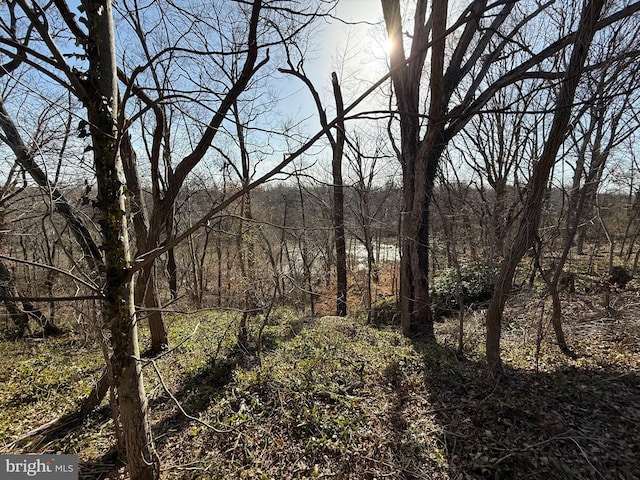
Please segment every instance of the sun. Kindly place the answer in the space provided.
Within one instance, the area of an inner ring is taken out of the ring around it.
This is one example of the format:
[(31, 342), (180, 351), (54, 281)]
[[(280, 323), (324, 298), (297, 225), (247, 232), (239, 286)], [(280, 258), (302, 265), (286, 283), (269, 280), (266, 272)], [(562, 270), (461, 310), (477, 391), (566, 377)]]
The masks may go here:
[(383, 50), (386, 55), (386, 56), (390, 56), (393, 46), (393, 42), (390, 38), (386, 38), (383, 43), (382, 46)]

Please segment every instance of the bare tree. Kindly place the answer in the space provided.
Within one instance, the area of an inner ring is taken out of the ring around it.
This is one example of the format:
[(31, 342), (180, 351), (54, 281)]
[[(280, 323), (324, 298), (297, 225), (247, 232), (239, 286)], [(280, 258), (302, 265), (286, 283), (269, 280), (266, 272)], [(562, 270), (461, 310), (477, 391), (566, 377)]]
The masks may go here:
[[(111, 337), (113, 382), (118, 393), (120, 419), (122, 424), (131, 478), (156, 478), (159, 474), (159, 460), (155, 454), (147, 417), (147, 406), (139, 359), (136, 313), (133, 306), (134, 290), (127, 228), (125, 200), (123, 187), (125, 179), (121, 158), (133, 163), (133, 151), (129, 143), (129, 137), (125, 132), (125, 119), (120, 108), (112, 6), (110, 1), (86, 1), (80, 6), (86, 18), (86, 31), (77, 24), (66, 3), (57, 1), (54, 7), (82, 48), (87, 62), (86, 73), (70, 67), (50, 31), (47, 16), (53, 14), (37, 5), (21, 1), (17, 2), (29, 21), (29, 29), (34, 29), (49, 54), (44, 67), (36, 62), (44, 60), (36, 50), (26, 50), (35, 59), (16, 57), (45, 73), (51, 67), (61, 73), (61, 78), (51, 74), (54, 80), (72, 90), (86, 107), (87, 121), (79, 123), (90, 139), (98, 188), (95, 206), (101, 231), (104, 256), (102, 317), (111, 330)], [(146, 242), (144, 251), (151, 249), (171, 212), (171, 207), (187, 174), (202, 158), (231, 104), (227, 98), (227, 105), (217, 111), (194, 153), (178, 166), (160, 210), (151, 220), (149, 231), (157, 236)], [(248, 41), (249, 51), (240, 81), (232, 88), (231, 98), (240, 94), (253, 74), (258, 51), (257, 30), (261, 2), (257, 1), (252, 8)], [(132, 190), (137, 193), (139, 189), (131, 169), (127, 169)], [(143, 277), (150, 278), (152, 263), (143, 265)], [(135, 84), (129, 83), (129, 88), (135, 90)], [(128, 99), (126, 90), (122, 100)]]
[[(139, 207), (134, 220), (139, 253), (152, 251), (160, 242), (163, 234), (167, 233), (169, 242), (172, 234), (170, 226), (177, 197), (188, 175), (204, 157), (233, 105), (256, 73), (269, 60), (268, 55), (257, 63), (259, 46), (257, 29), (260, 20), (261, 2), (255, 2), (251, 10), (247, 42), (248, 50), (243, 66), (236, 65), (238, 72), (228, 90), (223, 96), (209, 123), (191, 151), (174, 167), (171, 163), (171, 141), (166, 103), (157, 100), (167, 95), (182, 93), (173, 91), (174, 87), (164, 84), (157, 73), (164, 65), (159, 56), (153, 58), (144, 35), (139, 7), (135, 1), (131, 8), (126, 4), (127, 16), (141, 40), (144, 56), (149, 63), (156, 98), (151, 97), (147, 91), (134, 82), (136, 78), (142, 71), (136, 67), (130, 75), (120, 69), (120, 78), (127, 86), (124, 96), (125, 102), (131, 94), (139, 99), (154, 114), (155, 124), (152, 129), (148, 159), (151, 167), (152, 210), (147, 220), (141, 191), (136, 180), (138, 166), (134, 159), (125, 163), (127, 175), (132, 184), (132, 191)], [(154, 262), (149, 262), (140, 270), (138, 280), (138, 296), (150, 308), (149, 317), (152, 334), (152, 349), (156, 351), (166, 347), (168, 340), (162, 320), (155, 277)], [(173, 63), (172, 51), (180, 49), (176, 45), (160, 52), (168, 57), (168, 62)], [(126, 152), (134, 152), (129, 147)]]
[(388, 174), (393, 166), (387, 163), (389, 159), (383, 155), (383, 149), (379, 138), (373, 152), (366, 152), (364, 148), (365, 141), (361, 141), (359, 135), (355, 135), (355, 142), (350, 142), (347, 156), (353, 178), (350, 188), (355, 196), (355, 201), (348, 202), (349, 210), (355, 219), (355, 225), (349, 229), (349, 234), (356, 238), (364, 247), (366, 254), (366, 270), (364, 300), (364, 305), (367, 312), (367, 319), (371, 321), (372, 305), (375, 298), (374, 291), (374, 285), (379, 285), (379, 270), (376, 258), (376, 240), (380, 243), (379, 226), (381, 222), (381, 211), (387, 206), (387, 201), (393, 189), (393, 183), (389, 182), (385, 185), (377, 185), (379, 175), (383, 171)]
[(281, 72), (294, 76), (303, 82), (312, 96), (317, 110), (321, 127), (326, 130), (326, 137), (331, 147), (332, 155), (332, 198), (333, 224), (336, 255), (336, 316), (346, 316), (348, 303), (347, 264), (344, 211), (344, 189), (342, 167), (344, 148), (346, 135), (344, 121), (344, 105), (341, 89), (336, 72), (332, 72), (331, 79), (336, 111), (336, 115), (339, 119), (336, 125), (335, 136), (327, 127), (327, 115), (319, 94), (314, 85), (304, 71), (301, 59), (297, 68), (295, 67), (289, 54), (287, 60), (289, 68), (280, 68)]
[[(503, 258), (505, 242), (515, 221), (520, 203), (518, 194), (519, 180), (526, 172), (528, 165), (524, 160), (535, 155), (538, 145), (539, 117), (530, 113), (535, 96), (514, 88), (498, 91), (487, 105), (487, 112), (474, 117), (460, 135), (461, 142), (454, 145), (452, 155), (458, 158), (474, 172), (474, 180), (480, 199), (477, 215), (480, 221), (486, 224), (484, 235), (487, 260)], [(540, 85), (533, 85), (531, 89), (540, 88)]]
[[(449, 142), (499, 91), (507, 86), (537, 78), (548, 78), (550, 73), (544, 70), (544, 61), (564, 50), (577, 39), (577, 32), (566, 33), (535, 51), (522, 48), (523, 30), (546, 12), (548, 4), (524, 6), (513, 2), (494, 4), (481, 0), (473, 1), (447, 29), (447, 0), (435, 0), (428, 16), (426, 0), (418, 1), (413, 12), (413, 24), (409, 55), (405, 55), (405, 38), (400, 3), (396, 0), (382, 0), (384, 17), (392, 47), (390, 62), (392, 78), (398, 110), (404, 197), (401, 232), (402, 238), (400, 294), (403, 333), (409, 336), (434, 337), (428, 290), (428, 268), (429, 205), (441, 155)], [(599, 30), (636, 12), (640, 5), (636, 3), (623, 7), (598, 22), (594, 29)], [(511, 59), (509, 68), (490, 80), (488, 76), (499, 60), (505, 57)], [(423, 75), (428, 50), (430, 55), (428, 89), (422, 90)], [(447, 39), (458, 30), (454, 44), (446, 48)], [(424, 114), (419, 111), (424, 101), (428, 105)], [(419, 94), (425, 91), (427, 97), (422, 101)]]
[[(403, 170), (404, 203), (401, 218), (401, 265), (400, 296), (402, 329), (406, 336), (434, 339), (432, 312), (430, 307), (428, 274), (429, 266), (429, 206), (440, 159), (448, 142), (499, 89), (513, 81), (539, 62), (541, 57), (536, 57), (518, 66), (478, 93), (492, 64), (511, 44), (513, 38), (527, 21), (538, 14), (540, 10), (532, 12), (510, 30), (504, 31), (503, 26), (514, 8), (514, 3), (490, 6), (483, 0), (473, 2), (447, 30), (447, 0), (435, 0), (427, 17), (427, 0), (418, 1), (413, 16), (413, 30), (409, 57), (405, 54), (402, 16), (399, 0), (381, 0), (389, 38), (392, 44), (390, 63), (391, 73), (400, 120), (400, 158)], [(426, 114), (420, 114), (422, 77), (429, 49), (431, 51)], [(462, 30), (445, 71), (446, 42), (447, 36), (462, 27)], [(459, 94), (460, 103), (450, 110), (449, 105), (454, 93), (463, 84), (468, 90)], [(472, 76), (466, 83), (461, 82), (468, 76)], [(502, 38), (496, 38), (499, 31)]]
[[(134, 277), (148, 277), (139, 287), (144, 290), (153, 277), (153, 263), (248, 191), (273, 177), (318, 140), (325, 132), (320, 132), (264, 175), (223, 199), (183, 232), (163, 238), (170, 226), (176, 199), (187, 178), (210, 150), (214, 138), (228, 127), (227, 118), (233, 105), (269, 59), (268, 49), (282, 40), (271, 41), (265, 29), (278, 24), (278, 18), (288, 17), (285, 41), (289, 40), (331, 5), (321, 1), (317, 7), (306, 5), (297, 18), (295, 10), (274, 4), (263, 5), (262, 1), (216, 4), (216, 8), (228, 9), (235, 17), (218, 16), (220, 46), (209, 49), (206, 36), (198, 38), (200, 49), (169, 41), (156, 43), (161, 47), (145, 56), (146, 61), (130, 64), (131, 57), (125, 53), (119, 69), (116, 60), (116, 38), (113, 27), (114, 17), (112, 1), (83, 1), (79, 8), (81, 15), (79, 23), (67, 2), (57, 0), (44, 6), (24, 0), (10, 2), (11, 20), (22, 21), (22, 28), (3, 28), (0, 51), (54, 84), (70, 91), (83, 103), (84, 111), (78, 126), (81, 135), (90, 140), (86, 150), (92, 154), (97, 184), (97, 197), (94, 205), (100, 227), (103, 259), (100, 275), (103, 320), (111, 329), (113, 383), (117, 392), (119, 416), (126, 445), (130, 476), (135, 479), (158, 478), (159, 464), (151, 436), (137, 341), (137, 313), (134, 307)], [(125, 182), (130, 181), (137, 214), (141, 212), (143, 183), (137, 180), (133, 166), (138, 152), (131, 136), (142, 136), (151, 134), (149, 154), (151, 177), (152, 208), (148, 219), (137, 224), (138, 258), (133, 263), (128, 238)], [(187, 102), (194, 99), (194, 108), (181, 118), (195, 118), (197, 127), (187, 146), (181, 144), (183, 155), (175, 165), (168, 164), (162, 153), (173, 151), (168, 144), (166, 113), (162, 107), (170, 99)], [(204, 74), (198, 90), (206, 100), (202, 101), (187, 88), (193, 85), (160, 83), (160, 89), (147, 82), (149, 68), (165, 69), (162, 58), (181, 56), (179, 69), (198, 65)], [(233, 79), (230, 84), (213, 77), (202, 59), (211, 60), (218, 69), (234, 68)], [(77, 40), (72, 52), (66, 52), (56, 43), (63, 37)], [(198, 15), (207, 13), (178, 9), (184, 17), (199, 21)], [(130, 22), (124, 2), (117, 21)], [(140, 124), (147, 113), (156, 118), (153, 123)], [(157, 305), (155, 293), (144, 301)], [(232, 20), (233, 32), (229, 31), (226, 20)], [(335, 127), (335, 119), (326, 129)], [(17, 7), (23, 12), (13, 15)], [(59, 30), (49, 30), (55, 24)]]
[(523, 212), (516, 236), (502, 265), (494, 294), (487, 313), (487, 334), (486, 345), (487, 359), (490, 369), (496, 374), (501, 374), (503, 370), (500, 354), (500, 338), (502, 314), (507, 297), (509, 293), (517, 265), (535, 240), (540, 219), (540, 212), (550, 173), (569, 126), (574, 98), (597, 26), (604, 3), (602, 0), (590, 0), (585, 6), (582, 12), (580, 23), (577, 29), (577, 36), (568, 66), (563, 78), (557, 100), (553, 123), (544, 150), (534, 168), (533, 175), (528, 185)]

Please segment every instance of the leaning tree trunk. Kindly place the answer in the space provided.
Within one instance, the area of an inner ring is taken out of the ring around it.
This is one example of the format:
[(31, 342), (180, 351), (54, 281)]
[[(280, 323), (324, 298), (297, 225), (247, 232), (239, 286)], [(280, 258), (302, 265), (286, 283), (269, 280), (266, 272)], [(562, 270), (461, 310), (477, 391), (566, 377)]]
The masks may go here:
[(517, 233), (507, 255), (502, 264), (498, 280), (487, 314), (487, 328), (486, 349), (487, 361), (493, 374), (503, 374), (503, 366), (500, 355), (500, 339), (503, 310), (510, 291), (517, 266), (536, 237), (541, 214), (541, 209), (551, 170), (555, 162), (557, 154), (563, 142), (569, 125), (574, 97), (594, 34), (597, 22), (605, 0), (590, 0), (583, 11), (570, 61), (562, 83), (556, 104), (557, 105), (548, 139), (540, 159), (534, 167), (533, 175), (528, 187), (523, 212)]

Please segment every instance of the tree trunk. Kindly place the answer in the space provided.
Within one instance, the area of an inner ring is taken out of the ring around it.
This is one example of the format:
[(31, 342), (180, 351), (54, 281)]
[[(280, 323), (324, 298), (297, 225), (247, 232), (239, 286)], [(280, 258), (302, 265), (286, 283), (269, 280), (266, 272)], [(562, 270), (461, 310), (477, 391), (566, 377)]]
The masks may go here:
[[(336, 109), (336, 136), (328, 129), (325, 134), (331, 146), (332, 152), (332, 179), (333, 183), (332, 194), (333, 205), (332, 210), (332, 220), (334, 235), (334, 242), (336, 253), (336, 316), (346, 316), (348, 304), (347, 260), (344, 218), (344, 185), (342, 175), (342, 164), (346, 135), (344, 117), (344, 104), (341, 90), (336, 73), (332, 72), (332, 85)], [(280, 69), (281, 72), (293, 75), (305, 83), (315, 102), (321, 126), (326, 129), (328, 124), (325, 108), (324, 110), (319, 94), (311, 81), (303, 72), (300, 63), (296, 69), (289, 58), (288, 60), (290, 69)], [(327, 279), (330, 279), (330, 271), (327, 267)], [(312, 298), (312, 311), (314, 311), (313, 302)]]
[(86, 85), (86, 96), (82, 99), (87, 109), (91, 135), (98, 190), (96, 206), (102, 236), (105, 262), (103, 314), (105, 324), (110, 325), (113, 354), (113, 373), (125, 442), (129, 473), (132, 480), (155, 480), (159, 478), (159, 459), (156, 453), (149, 423), (147, 402), (142, 375), (138, 342), (133, 280), (130, 270), (131, 261), (125, 207), (122, 165), (119, 153), (117, 120), (118, 100), (112, 6), (111, 0), (84, 0), (89, 32), (86, 42), (89, 70)]
[(166, 350), (169, 348), (168, 332), (162, 315), (160, 298), (157, 284), (156, 267), (154, 261), (140, 271), (136, 280), (135, 295), (136, 299), (135, 303), (139, 306), (143, 304), (146, 309), (145, 315), (148, 320), (151, 342), (150, 353), (154, 355)]
[(595, 26), (603, 6), (603, 0), (591, 0), (584, 8), (578, 30), (578, 34), (556, 103), (557, 107), (547, 142), (540, 159), (535, 166), (525, 199), (523, 212), (517, 233), (506, 257), (503, 261), (500, 272), (487, 314), (487, 328), (486, 349), (487, 361), (492, 372), (499, 375), (504, 372), (500, 354), (500, 340), (502, 319), (505, 303), (510, 292), (517, 265), (536, 238), (541, 212), (541, 207), (547, 188), (549, 176), (560, 147), (564, 140), (566, 131), (569, 127), (573, 101), (583, 68), (595, 30)]
[[(382, 0), (383, 13), (389, 39), (392, 46), (390, 59), (391, 75), (400, 116), (401, 149), (400, 153), (403, 172), (403, 205), (400, 221), (401, 244), (400, 295), (401, 322), (403, 334), (412, 338), (435, 339), (429, 293), (429, 210), (438, 163), (445, 146), (444, 125), (447, 100), (444, 89), (444, 58), (446, 34), (447, 0), (434, 0), (430, 20), (426, 20), (427, 1), (418, 1), (414, 15), (414, 26), (410, 62), (405, 57), (400, 6), (398, 0)], [(427, 51), (422, 44), (428, 41), (430, 35), (433, 40), (431, 48), (429, 117), (425, 138), (420, 140), (420, 85)]]
[[(236, 239), (237, 244), (239, 265), (242, 276), (244, 292), (244, 311), (240, 323), (238, 335), (238, 346), (243, 349), (248, 346), (248, 319), (256, 315), (258, 307), (258, 301), (255, 288), (256, 282), (255, 236), (252, 227), (253, 216), (250, 190), (242, 196), (241, 203), (240, 222)], [(249, 151), (247, 149), (245, 138), (245, 127), (240, 118), (238, 103), (234, 102), (232, 107), (240, 151), (241, 163), (241, 170), (238, 171), (242, 187), (246, 188), (251, 180), (251, 168)]]
[[(176, 249), (172, 248), (167, 251), (167, 273), (170, 295), (171, 301), (174, 302), (178, 299), (178, 272), (175, 254), (175, 250)], [(166, 229), (166, 233), (168, 241), (173, 233), (173, 219), (172, 217), (170, 223)]]
[[(580, 224), (584, 216), (584, 212), (587, 199), (592, 191), (597, 191), (609, 153), (612, 149), (617, 123), (616, 121), (611, 125), (610, 140), (603, 150), (601, 146), (604, 115), (602, 111), (592, 112), (591, 119), (592, 123), (576, 161), (576, 166), (567, 211), (567, 218), (563, 241), (563, 248), (548, 285), (553, 304), (552, 315), (552, 324), (556, 337), (556, 342), (563, 353), (570, 356), (574, 356), (566, 341), (562, 326), (562, 306), (559, 295), (559, 281)], [(585, 166), (586, 152), (591, 144), (593, 145), (591, 159), (588, 172), (585, 172)]]
[(370, 186), (365, 186), (363, 181), (359, 188), (360, 206), (360, 212), (362, 216), (363, 237), (362, 240), (367, 253), (367, 270), (365, 300), (365, 306), (367, 313), (367, 323), (370, 323), (371, 319), (373, 298), (373, 282), (378, 283), (379, 279), (374, 252), (373, 241), (371, 229), (371, 223), (372, 217), (369, 202), (369, 194)]
[(315, 294), (313, 288), (312, 269), (313, 260), (308, 249), (307, 236), (307, 225), (304, 195), (304, 190), (299, 176), (296, 176), (300, 201), (302, 226), (302, 230), (298, 239), (299, 246), (302, 258), (303, 276), (303, 282), (309, 295), (310, 305), (310, 313), (312, 317), (315, 317)]
[[(344, 146), (346, 134), (343, 118), (336, 125), (336, 130), (335, 142), (332, 142), (332, 163), (333, 185), (333, 223), (335, 240), (337, 288), (336, 295), (336, 316), (347, 316), (347, 298), (348, 292), (346, 250), (344, 215), (344, 188), (342, 174), (342, 163)], [(332, 80), (333, 90), (336, 106), (336, 117), (342, 117), (344, 110), (341, 89), (335, 72), (332, 72)]]
[(2, 261), (0, 261), (0, 296), (9, 316), (17, 327), (17, 336), (23, 336), (28, 328), (28, 322), (29, 318), (24, 310), (19, 305), (15, 299), (18, 295), (14, 285), (11, 273), (6, 267)]
[[(120, 152), (128, 190), (131, 195), (132, 213), (132, 220), (138, 252), (148, 252), (157, 246), (160, 226), (154, 222), (154, 229), (152, 230), (149, 223), (147, 210), (143, 197), (138, 172), (136, 156), (129, 135), (125, 134), (121, 139), (120, 146)], [(168, 349), (169, 344), (168, 335), (161, 310), (161, 305), (157, 283), (155, 262), (151, 262), (141, 269), (136, 279), (135, 288), (135, 305), (139, 308), (143, 306), (147, 309), (146, 315), (150, 331), (151, 343), (150, 354), (156, 354)]]

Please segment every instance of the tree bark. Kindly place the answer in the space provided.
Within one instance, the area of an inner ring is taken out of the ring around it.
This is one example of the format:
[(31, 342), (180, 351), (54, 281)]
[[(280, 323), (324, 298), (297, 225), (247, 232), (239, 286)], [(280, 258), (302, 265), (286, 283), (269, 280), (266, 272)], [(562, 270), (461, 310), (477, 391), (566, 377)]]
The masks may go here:
[[(138, 252), (146, 252), (156, 247), (161, 232), (150, 230), (147, 210), (140, 185), (136, 157), (129, 135), (125, 134), (121, 139), (120, 148), (124, 174), (128, 190), (131, 194), (132, 216), (136, 242)], [(168, 334), (161, 310), (161, 305), (157, 283), (155, 262), (151, 262), (138, 272), (135, 285), (135, 303), (139, 310), (143, 305), (147, 310), (146, 314), (150, 331), (151, 341), (151, 354), (156, 354), (169, 348)], [(154, 228), (162, 228), (159, 223)]]
[[(175, 253), (175, 249), (172, 248), (167, 251), (167, 264), (166, 268), (169, 287), (170, 297), (172, 302), (176, 301), (178, 297), (178, 271)], [(165, 232), (168, 242), (173, 237), (173, 217), (171, 216), (167, 224)]]
[(336, 105), (336, 116), (341, 118), (336, 125), (335, 141), (332, 142), (332, 164), (333, 186), (333, 220), (336, 254), (336, 275), (337, 279), (336, 302), (336, 316), (346, 316), (348, 304), (347, 298), (348, 294), (346, 250), (344, 215), (344, 187), (342, 175), (342, 164), (344, 147), (346, 135), (343, 115), (345, 110), (341, 90), (336, 73), (332, 71), (332, 82), (334, 97)]
[(118, 107), (118, 94), (112, 7), (111, 0), (84, 0), (83, 5), (86, 11), (89, 34), (85, 40), (89, 66), (86, 88), (87, 95), (82, 99), (88, 113), (98, 191), (96, 206), (102, 235), (105, 265), (103, 313), (104, 322), (110, 326), (113, 355), (113, 368), (114, 384), (117, 390), (119, 411), (125, 443), (129, 473), (132, 480), (155, 480), (159, 478), (159, 459), (155, 450), (148, 417), (148, 407), (142, 375), (138, 342), (133, 280), (130, 270), (131, 263), (123, 184), (122, 162), (119, 154), (117, 117)]
[[(400, 115), (401, 149), (401, 161), (403, 172), (403, 204), (400, 222), (401, 245), (400, 288), (400, 303), (402, 331), (405, 336), (430, 340), (435, 339), (429, 293), (429, 205), (432, 197), (438, 162), (446, 144), (444, 136), (444, 117), (447, 99), (444, 93), (444, 55), (447, 8), (447, 0), (434, 0), (430, 20), (425, 22), (427, 2), (423, 0), (417, 2), (414, 18), (414, 31), (411, 46), (411, 61), (406, 60), (404, 51), (400, 7), (398, 0), (382, 0), (383, 13), (389, 39), (392, 45), (390, 61), (392, 72), (391, 76)], [(425, 138), (420, 140), (420, 83), (427, 50), (424, 45), (428, 40), (429, 30), (433, 39), (431, 51), (429, 118)]]
[[(252, 211), (251, 192), (247, 191), (242, 197), (241, 203), (240, 222), (236, 239), (239, 266), (244, 284), (244, 311), (240, 322), (238, 336), (238, 346), (244, 349), (248, 347), (248, 320), (256, 315), (258, 307), (255, 288), (256, 284), (255, 240), (252, 228), (253, 215)], [(249, 157), (249, 153), (246, 148), (243, 126), (240, 121), (237, 103), (234, 103), (233, 110), (241, 153), (242, 170), (240, 179), (243, 189), (251, 180)]]

